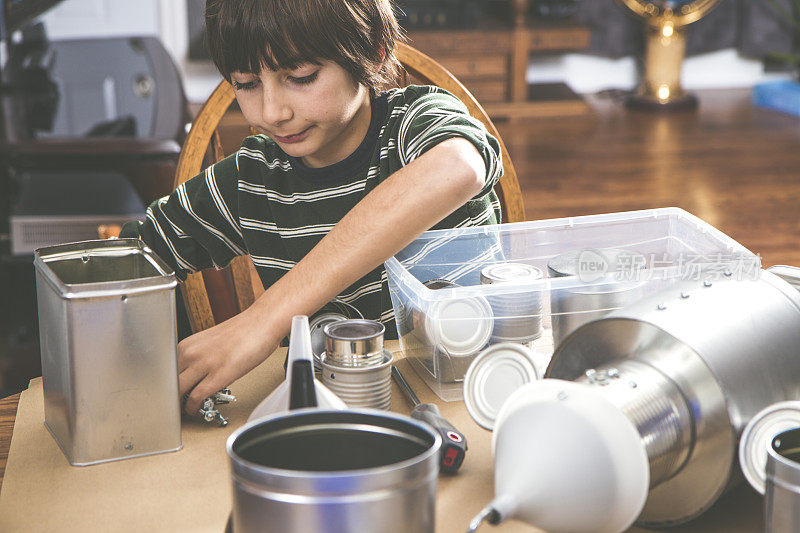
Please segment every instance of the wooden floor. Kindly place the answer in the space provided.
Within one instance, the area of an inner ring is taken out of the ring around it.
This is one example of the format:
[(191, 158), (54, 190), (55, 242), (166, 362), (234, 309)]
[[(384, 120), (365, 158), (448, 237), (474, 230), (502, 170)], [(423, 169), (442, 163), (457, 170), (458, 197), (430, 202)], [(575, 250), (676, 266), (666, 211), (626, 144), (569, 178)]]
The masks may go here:
[(531, 220), (673, 206), (681, 207), (719, 229), (762, 257), (764, 267), (779, 264), (800, 265), (800, 143), (800, 118), (751, 106), (749, 90), (699, 91), (700, 105), (698, 111), (667, 114), (626, 110), (620, 102), (610, 98), (589, 98), (595, 115), (532, 119), (497, 124), (517, 170), (525, 201), (526, 216)]

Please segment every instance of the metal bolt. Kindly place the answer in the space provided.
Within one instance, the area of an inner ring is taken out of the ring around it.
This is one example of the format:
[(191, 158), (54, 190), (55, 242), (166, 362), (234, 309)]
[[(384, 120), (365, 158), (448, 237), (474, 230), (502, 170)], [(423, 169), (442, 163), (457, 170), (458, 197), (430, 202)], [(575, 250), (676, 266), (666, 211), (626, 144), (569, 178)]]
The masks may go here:
[(237, 400), (235, 396), (231, 394), (229, 389), (227, 393), (222, 391), (215, 393), (213, 397), (213, 401), (215, 405), (222, 404), (235, 403)]
[(657, 305), (657, 310), (661, 311), (666, 310), (667, 306), (664, 304), (662, 303)]

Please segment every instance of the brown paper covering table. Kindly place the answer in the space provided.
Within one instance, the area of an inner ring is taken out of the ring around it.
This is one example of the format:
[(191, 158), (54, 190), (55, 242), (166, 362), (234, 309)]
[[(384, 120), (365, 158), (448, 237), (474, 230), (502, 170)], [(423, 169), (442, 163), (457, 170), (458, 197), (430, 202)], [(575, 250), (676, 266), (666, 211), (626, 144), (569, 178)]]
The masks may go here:
[[(284, 349), (280, 349), (257, 368), (231, 386), (239, 402), (223, 409), (232, 421), (225, 429), (184, 418), (182, 430), (183, 446), (182, 451), (85, 467), (71, 467), (44, 426), (41, 377), (33, 380), (30, 387), (21, 394), (15, 418), (13, 397), (0, 403), (0, 467), (13, 424), (13, 434), (0, 496), (0, 532), (105, 531), (223, 532), (231, 507), (232, 495), (227, 454), (224, 446), (227, 436), (244, 422), (251, 411), (283, 378)], [(397, 363), (421, 401), (438, 403), (443, 415), (467, 436), (470, 449), (459, 475), (439, 478), (436, 508), (436, 533), (465, 532), (470, 519), (493, 497), (493, 481), (490, 433), (480, 428), (471, 420), (462, 402), (441, 402), (404, 361), (396, 341), (386, 346), (395, 352)], [(762, 529), (761, 498), (746, 486), (740, 486), (697, 521), (671, 530), (677, 533), (712, 532), (754, 532)], [(495, 528), (484, 524), (479, 531), (504, 533), (537, 531), (515, 520)], [(408, 413), (411, 407), (393, 383), (393, 410)], [(649, 531), (632, 527), (631, 532)]]

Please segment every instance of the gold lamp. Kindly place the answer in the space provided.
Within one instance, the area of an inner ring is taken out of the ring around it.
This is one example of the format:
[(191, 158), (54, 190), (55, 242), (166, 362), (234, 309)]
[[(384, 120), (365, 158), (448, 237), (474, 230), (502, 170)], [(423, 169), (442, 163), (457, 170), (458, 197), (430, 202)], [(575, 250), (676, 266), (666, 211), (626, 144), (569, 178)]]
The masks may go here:
[(697, 106), (697, 98), (683, 90), (680, 81), (682, 63), (685, 55), (686, 39), (686, 26), (702, 18), (718, 5), (722, 0), (667, 0), (655, 1), (633, 0), (617, 0), (617, 2), (645, 20), (647, 27), (644, 79), (636, 91), (626, 102), (629, 107), (652, 109), (690, 109)]

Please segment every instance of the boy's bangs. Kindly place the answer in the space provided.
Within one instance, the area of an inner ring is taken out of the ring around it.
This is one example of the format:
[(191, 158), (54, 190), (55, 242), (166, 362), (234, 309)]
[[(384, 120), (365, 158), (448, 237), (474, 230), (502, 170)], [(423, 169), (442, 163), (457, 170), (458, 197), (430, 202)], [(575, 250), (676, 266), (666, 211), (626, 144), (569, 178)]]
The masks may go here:
[(222, 20), (238, 18), (232, 25), (218, 26), (218, 37), (221, 44), (221, 57), (214, 59), (219, 69), (228, 76), (234, 72), (258, 73), (265, 66), (273, 71), (281, 69), (291, 70), (305, 63), (317, 63), (324, 59), (335, 59), (339, 53), (333, 45), (322, 21), (314, 20), (314, 12), (306, 12), (304, 17), (298, 17), (296, 11), (292, 17), (282, 11), (280, 2), (258, 2), (251, 4), (250, 14), (243, 9), (238, 11), (237, 17), (222, 17)]

